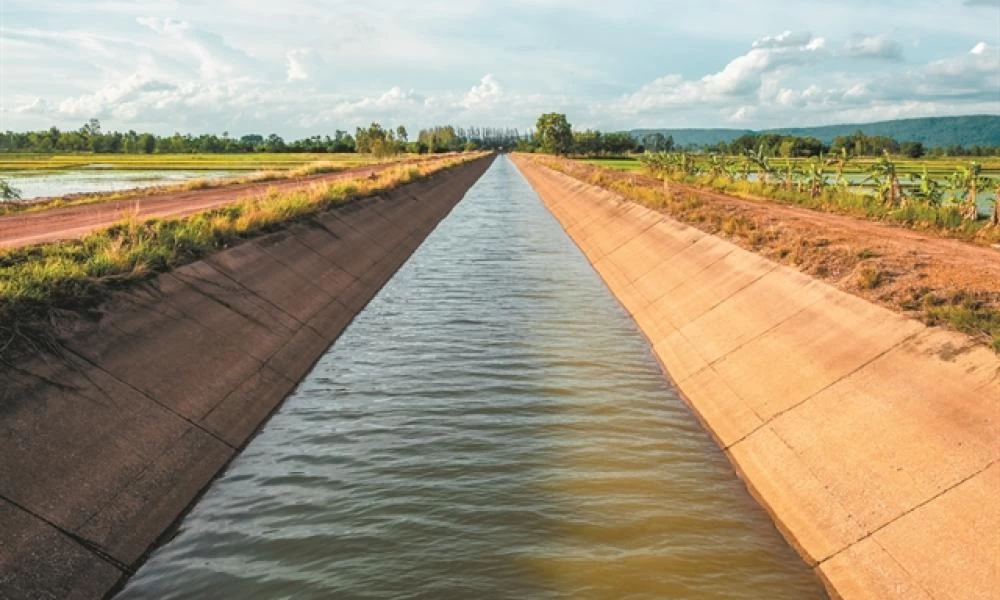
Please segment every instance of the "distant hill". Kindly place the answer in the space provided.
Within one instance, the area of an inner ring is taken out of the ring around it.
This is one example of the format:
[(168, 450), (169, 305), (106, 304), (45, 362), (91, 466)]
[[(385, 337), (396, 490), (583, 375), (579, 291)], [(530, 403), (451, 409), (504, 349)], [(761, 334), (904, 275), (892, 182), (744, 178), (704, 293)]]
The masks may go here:
[[(918, 141), (929, 147), (957, 145), (966, 146), (1000, 146), (1000, 115), (974, 115), (970, 116), (913, 118), (861, 124), (850, 124), (797, 128), (766, 129), (759, 132), (771, 132), (791, 135), (815, 137), (828, 144), (837, 136), (848, 135), (860, 130), (865, 134), (891, 137), (899, 141)], [(723, 141), (730, 141), (753, 131), (736, 129), (637, 129), (630, 133), (639, 140), (647, 134), (659, 131), (665, 135), (672, 135), (678, 145), (698, 145), (713, 144)]]

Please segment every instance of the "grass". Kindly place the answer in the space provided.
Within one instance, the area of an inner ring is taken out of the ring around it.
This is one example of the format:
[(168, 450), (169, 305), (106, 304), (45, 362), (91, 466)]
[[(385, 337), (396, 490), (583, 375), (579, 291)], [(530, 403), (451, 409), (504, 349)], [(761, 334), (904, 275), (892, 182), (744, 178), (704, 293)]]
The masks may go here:
[(955, 292), (946, 296), (929, 293), (920, 299), (925, 313), (925, 321), (931, 325), (946, 324), (960, 331), (989, 340), (993, 349), (1000, 354), (1000, 311), (992, 307), (988, 297), (984, 294), (977, 294), (965, 292)]
[(395, 188), (482, 155), (470, 155), (419, 164), (390, 167), (374, 178), (360, 177), (283, 193), (273, 190), (246, 198), (235, 204), (179, 219), (125, 220), (108, 229), (93, 233), (79, 240), (20, 248), (0, 253), (0, 331), (13, 338), (13, 333), (2, 325), (40, 321), (52, 308), (81, 309), (92, 305), (111, 289), (196, 260), (221, 249), (338, 205)]
[(860, 268), (858, 272), (857, 279), (858, 286), (862, 289), (871, 290), (876, 288), (886, 281), (887, 277), (886, 273), (875, 266), (868, 265)]
[(642, 165), (638, 160), (632, 159), (627, 159), (616, 158), (614, 159), (582, 159), (581, 162), (623, 171), (638, 171), (642, 169)]

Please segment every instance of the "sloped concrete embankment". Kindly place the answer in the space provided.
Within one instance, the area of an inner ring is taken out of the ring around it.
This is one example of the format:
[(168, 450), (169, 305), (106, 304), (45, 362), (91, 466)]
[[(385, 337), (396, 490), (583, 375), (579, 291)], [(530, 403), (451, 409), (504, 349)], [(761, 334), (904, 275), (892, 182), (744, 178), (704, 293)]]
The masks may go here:
[(852, 599), (983, 599), (1000, 597), (1000, 387), (1000, 361), (994, 353), (961, 335), (922, 325), (617, 196), (519, 157), (515, 162), (648, 338), (662, 365), (781, 531), (822, 578), (833, 596)]
[(380, 197), (359, 201), (157, 277), (151, 282), (114, 295), (91, 317), (72, 315), (57, 319), (54, 346), (14, 366), (0, 366), (0, 598), (100, 598), (131, 573), (156, 541), (236, 453), (358, 313), (486, 170), (492, 159), (486, 158), (443, 172)]

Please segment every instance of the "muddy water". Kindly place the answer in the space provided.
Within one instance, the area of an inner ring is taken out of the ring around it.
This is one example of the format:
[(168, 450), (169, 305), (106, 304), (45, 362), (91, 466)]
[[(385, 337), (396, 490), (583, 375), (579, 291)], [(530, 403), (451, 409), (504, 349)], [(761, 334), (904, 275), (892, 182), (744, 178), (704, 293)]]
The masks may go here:
[(185, 519), (177, 537), (156, 552), (120, 595), (124, 598), (364, 598), (491, 599), (571, 598), (822, 599), (821, 585), (779, 535), (666, 380), (637, 329), (511, 163), (501, 157), (328, 352), (271, 421)]

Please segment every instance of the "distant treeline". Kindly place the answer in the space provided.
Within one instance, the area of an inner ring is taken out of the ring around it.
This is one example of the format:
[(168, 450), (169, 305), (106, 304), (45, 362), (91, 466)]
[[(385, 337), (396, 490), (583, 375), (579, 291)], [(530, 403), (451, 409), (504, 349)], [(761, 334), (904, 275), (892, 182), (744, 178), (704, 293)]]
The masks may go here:
[(326, 153), (355, 152), (385, 154), (401, 152), (432, 153), (482, 149), (497, 150), (515, 148), (520, 140), (530, 138), (530, 134), (523, 136), (517, 129), (440, 126), (420, 131), (416, 140), (411, 141), (405, 126), (389, 129), (373, 122), (369, 127), (356, 129), (354, 135), (339, 129), (332, 135), (317, 135), (288, 142), (276, 134), (265, 135), (255, 134), (232, 137), (226, 131), (220, 136), (212, 134), (193, 135), (177, 133), (167, 136), (131, 131), (102, 132), (100, 121), (92, 118), (86, 125), (75, 131), (62, 131), (55, 127), (43, 131), (20, 132), (8, 131), (0, 135), (0, 153), (66, 153), (81, 152), (143, 154), (166, 153), (227, 153), (282, 152)]
[(967, 147), (957, 146), (926, 148), (923, 143), (916, 141), (898, 141), (890, 137), (864, 134), (861, 130), (849, 135), (837, 136), (829, 146), (816, 138), (774, 133), (757, 133), (744, 135), (728, 143), (724, 142), (701, 147), (705, 151), (726, 154), (744, 154), (751, 150), (758, 150), (763, 146), (766, 153), (772, 156), (791, 157), (808, 157), (831, 153), (840, 154), (845, 148), (851, 156), (868, 157), (877, 157), (886, 153), (914, 158), (929, 156), (1000, 156), (1000, 147), (973, 146)]
[(622, 156), (635, 153), (685, 151), (738, 155), (744, 155), (750, 151), (762, 152), (769, 156), (792, 157), (810, 157), (829, 153), (840, 154), (845, 148), (849, 155), (857, 157), (877, 157), (886, 153), (916, 158), (927, 156), (1000, 156), (1000, 147), (974, 146), (970, 147), (954, 146), (928, 149), (919, 141), (898, 141), (890, 137), (867, 135), (860, 131), (834, 138), (832, 144), (826, 144), (816, 137), (773, 133), (747, 133), (731, 141), (712, 144), (679, 146), (671, 136), (658, 132), (647, 132), (637, 135), (627, 132), (604, 133), (592, 130), (574, 131), (563, 114), (549, 112), (538, 119), (535, 134), (523, 139), (519, 147), (523, 150), (586, 156)]

